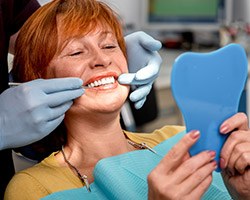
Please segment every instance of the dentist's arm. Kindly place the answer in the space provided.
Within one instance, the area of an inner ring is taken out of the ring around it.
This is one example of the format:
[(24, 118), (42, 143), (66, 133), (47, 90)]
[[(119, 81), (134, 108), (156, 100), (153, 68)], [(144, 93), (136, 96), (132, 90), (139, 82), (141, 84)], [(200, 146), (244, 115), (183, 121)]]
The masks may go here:
[(46, 136), (60, 124), (64, 118), (64, 114), (71, 106), (74, 99), (82, 95), (84, 91), (82, 88), (82, 80), (78, 78), (62, 78), (58, 79), (52, 79), (46, 80), (40, 79), (24, 83), (19, 86), (10, 88), (4, 91), (0, 96), (0, 150), (3, 149), (23, 146), (41, 139)]
[(131, 101), (135, 102), (135, 108), (141, 108), (145, 101), (146, 97), (149, 93), (152, 87), (152, 85), (159, 73), (160, 67), (162, 60), (158, 52), (157, 52), (162, 47), (161, 43), (150, 36), (143, 32), (139, 31), (131, 34), (125, 37), (128, 59), (129, 73), (120, 75), (118, 81), (122, 84), (127, 84), (134, 85), (136, 89), (131, 93), (129, 97)]

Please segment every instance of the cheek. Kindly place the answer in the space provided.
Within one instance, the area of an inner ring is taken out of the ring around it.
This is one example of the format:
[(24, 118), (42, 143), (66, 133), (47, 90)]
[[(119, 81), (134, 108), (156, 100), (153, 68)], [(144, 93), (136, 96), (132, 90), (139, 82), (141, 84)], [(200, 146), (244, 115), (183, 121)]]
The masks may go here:
[(59, 69), (55, 70), (55, 76), (56, 78), (71, 77), (78, 77), (76, 72), (72, 70), (70, 70), (66, 68), (67, 69)]
[(51, 65), (48, 67), (47, 74), (47, 78), (55, 78), (72, 77), (80, 77), (81, 75), (81, 71), (77, 68), (72, 67), (70, 64), (62, 64), (60, 63), (56, 65)]
[(125, 57), (121, 57), (123, 58), (117, 60), (117, 62), (119, 65), (117, 66), (120, 66), (120, 69), (122, 73), (128, 73), (128, 65), (126, 60)]

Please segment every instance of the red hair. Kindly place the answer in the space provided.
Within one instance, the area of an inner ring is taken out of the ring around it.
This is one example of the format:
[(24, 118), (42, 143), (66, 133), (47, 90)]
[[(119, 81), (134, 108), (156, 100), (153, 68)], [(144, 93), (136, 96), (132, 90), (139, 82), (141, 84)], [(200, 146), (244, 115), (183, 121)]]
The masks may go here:
[[(105, 28), (110, 28), (114, 33), (117, 39), (119, 45), (125, 56), (126, 56), (126, 50), (124, 38), (122, 31), (122, 27), (116, 13), (104, 3), (94, 0), (55, 0), (47, 4), (46, 4), (39, 9), (29, 18), (21, 29), (16, 42), (12, 74), (15, 81), (24, 82), (39, 78), (45, 78), (46, 70), (47, 67), (57, 52), (60, 52), (69, 39), (84, 36), (96, 27), (96, 26), (101, 24)], [(58, 18), (60, 21), (60, 37), (63, 41), (58, 41)]]

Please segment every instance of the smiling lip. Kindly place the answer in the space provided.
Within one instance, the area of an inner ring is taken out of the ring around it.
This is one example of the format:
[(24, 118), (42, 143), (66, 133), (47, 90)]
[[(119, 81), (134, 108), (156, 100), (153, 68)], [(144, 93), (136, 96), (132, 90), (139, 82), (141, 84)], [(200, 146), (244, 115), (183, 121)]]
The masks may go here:
[(101, 75), (100, 75), (93, 77), (86, 82), (85, 85), (87, 87), (90, 89), (94, 88), (105, 87), (107, 88), (108, 84), (109, 86), (111, 85), (115, 83), (116, 83), (116, 82), (118, 75), (116, 73), (112, 72), (113, 73), (108, 73)]

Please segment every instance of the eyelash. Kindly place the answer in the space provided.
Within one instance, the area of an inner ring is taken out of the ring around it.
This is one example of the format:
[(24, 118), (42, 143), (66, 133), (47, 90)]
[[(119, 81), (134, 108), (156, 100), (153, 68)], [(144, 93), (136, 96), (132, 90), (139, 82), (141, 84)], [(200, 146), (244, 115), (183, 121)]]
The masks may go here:
[[(103, 49), (113, 49), (117, 47), (117, 45), (107, 45), (102, 48)], [(82, 51), (77, 51), (79, 52), (75, 52), (71, 54), (68, 55), (71, 56), (74, 57), (72, 56), (77, 56), (83, 53)]]
[(118, 47), (115, 45), (108, 45), (104, 46), (104, 49), (112, 49)]
[(76, 56), (81, 54), (83, 52), (80, 51), (78, 52), (76, 52), (69, 55), (71, 56)]

